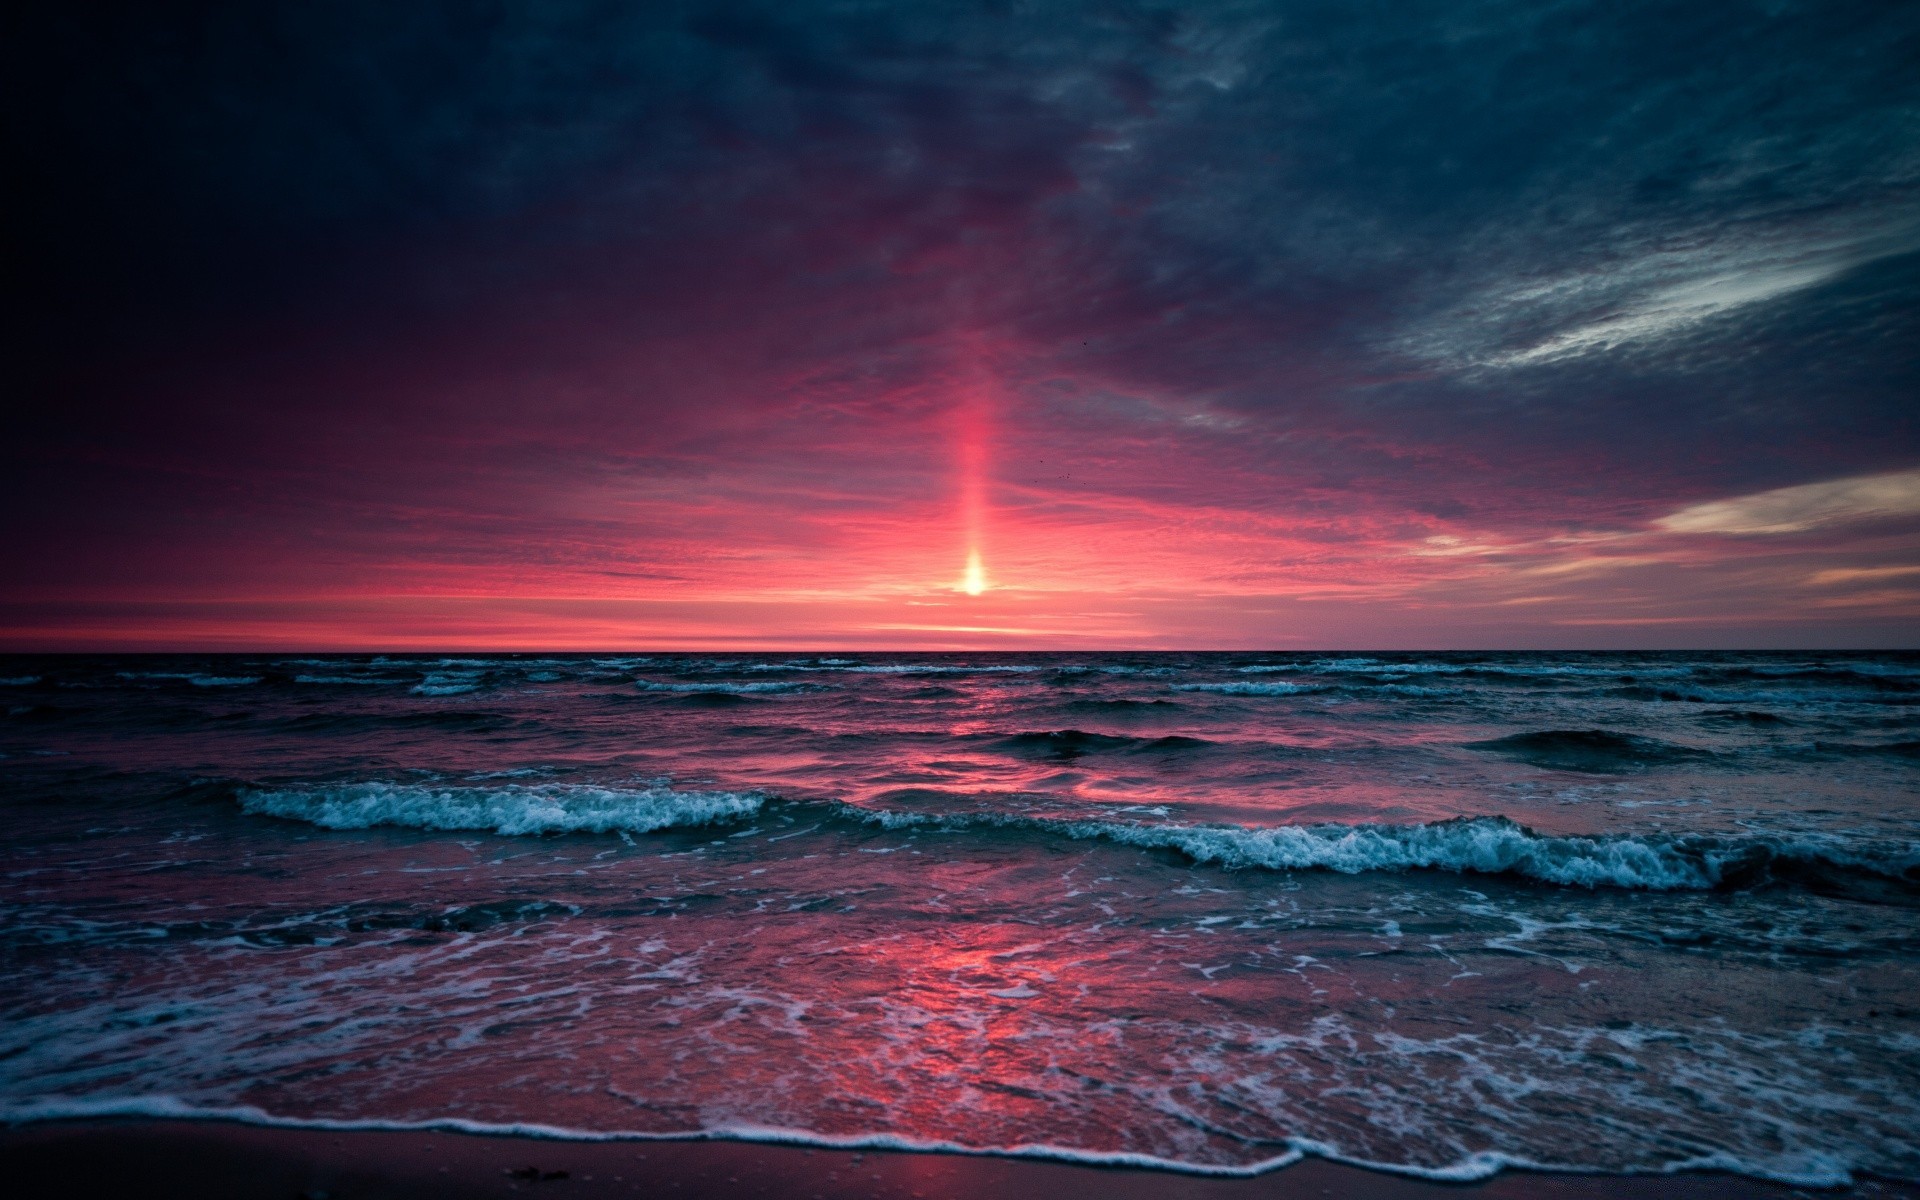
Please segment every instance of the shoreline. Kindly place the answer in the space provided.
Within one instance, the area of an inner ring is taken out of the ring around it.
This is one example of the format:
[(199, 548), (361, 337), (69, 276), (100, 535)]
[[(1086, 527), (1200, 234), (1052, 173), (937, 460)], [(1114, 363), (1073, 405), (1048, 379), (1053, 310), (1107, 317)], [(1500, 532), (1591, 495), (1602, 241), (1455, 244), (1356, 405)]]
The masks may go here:
[(381, 1200), (400, 1197), (582, 1200), (665, 1195), (681, 1200), (734, 1196), (831, 1200), (935, 1200), (990, 1196), (1042, 1200), (1316, 1200), (1325, 1196), (1364, 1200), (1433, 1200), (1445, 1196), (1498, 1200), (1786, 1200), (1791, 1197), (1859, 1197), (1865, 1200), (1920, 1200), (1920, 1186), (1871, 1178), (1833, 1189), (1788, 1185), (1718, 1171), (1661, 1175), (1604, 1175), (1508, 1170), (1479, 1182), (1440, 1182), (1309, 1158), (1257, 1176), (1216, 1176), (1150, 1168), (932, 1151), (842, 1149), (723, 1139), (570, 1141), (523, 1135), (423, 1131), (337, 1130), (250, 1124), (227, 1120), (135, 1117), (46, 1121), (0, 1128), (0, 1173), (25, 1195), (230, 1199)]

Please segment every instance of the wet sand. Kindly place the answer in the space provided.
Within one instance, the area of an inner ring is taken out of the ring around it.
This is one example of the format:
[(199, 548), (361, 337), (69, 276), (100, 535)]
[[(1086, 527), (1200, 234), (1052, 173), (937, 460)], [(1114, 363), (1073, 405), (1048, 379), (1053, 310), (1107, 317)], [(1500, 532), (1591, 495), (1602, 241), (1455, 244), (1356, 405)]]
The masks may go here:
[(937, 1200), (983, 1197), (1047, 1200), (1319, 1200), (1323, 1197), (1393, 1200), (1778, 1200), (1802, 1196), (1920, 1200), (1920, 1188), (1875, 1180), (1829, 1191), (1781, 1186), (1723, 1174), (1629, 1177), (1510, 1172), (1476, 1185), (1436, 1183), (1310, 1160), (1256, 1178), (1219, 1179), (1164, 1172), (949, 1154), (842, 1151), (723, 1141), (589, 1143), (421, 1132), (337, 1132), (156, 1120), (60, 1122), (0, 1130), (0, 1173), (9, 1194), (24, 1197), (194, 1198), (198, 1200), (376, 1200), (380, 1198), (594, 1200), (620, 1197)]

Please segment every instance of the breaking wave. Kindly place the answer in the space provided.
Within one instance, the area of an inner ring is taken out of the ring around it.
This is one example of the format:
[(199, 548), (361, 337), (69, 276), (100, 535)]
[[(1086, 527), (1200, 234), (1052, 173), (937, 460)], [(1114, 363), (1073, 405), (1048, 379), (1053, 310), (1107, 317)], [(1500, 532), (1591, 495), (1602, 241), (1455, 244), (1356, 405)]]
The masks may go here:
[(1328, 690), (1323, 686), (1274, 681), (1276, 682), (1242, 682), (1175, 684), (1172, 690), (1184, 692), (1208, 692), (1233, 695), (1283, 696), (1316, 692)]
[(248, 813), (303, 821), (331, 829), (364, 829), (387, 826), (444, 831), (485, 831), (508, 835), (574, 833), (645, 832), (735, 820), (757, 814), (765, 801), (759, 794), (718, 791), (681, 791), (659, 785), (625, 788), (570, 784), (513, 785), (490, 787), (446, 787), (378, 782), (364, 782), (275, 789), (248, 789), (239, 794), (240, 807)]
[(990, 826), (1038, 829), (1077, 839), (1098, 839), (1135, 847), (1177, 851), (1193, 861), (1227, 867), (1284, 870), (1322, 869), (1344, 874), (1433, 870), (1520, 877), (1563, 886), (1665, 891), (1734, 889), (1779, 882), (1831, 881), (1836, 876), (1864, 876), (1908, 886), (1920, 885), (1920, 846), (1857, 848), (1826, 839), (1710, 835), (1564, 836), (1541, 834), (1506, 817), (1459, 818), (1426, 824), (1296, 825), (1254, 828), (1218, 825), (1141, 824), (976, 814), (957, 819), (917, 813), (867, 812), (864, 819), (890, 828)]
[(851, 824), (952, 833), (974, 830), (1010, 830), (1177, 852), (1196, 863), (1275, 870), (1326, 870), (1344, 874), (1430, 870), (1518, 877), (1561, 886), (1665, 891), (1738, 889), (1776, 883), (1832, 884), (1843, 877), (1861, 877), (1908, 890), (1920, 885), (1920, 845), (1850, 844), (1834, 838), (1721, 835), (1560, 836), (1540, 833), (1506, 817), (1461, 818), (1425, 824), (1323, 824), (1262, 827), (1084, 820), (979, 811), (951, 814), (871, 809), (834, 801), (771, 801), (758, 793), (563, 784), (452, 787), (367, 782), (240, 791), (239, 806), (247, 813), (298, 820), (332, 829), (364, 829), (380, 826), (522, 835), (619, 832), (642, 833), (760, 817), (769, 806), (825, 814)]

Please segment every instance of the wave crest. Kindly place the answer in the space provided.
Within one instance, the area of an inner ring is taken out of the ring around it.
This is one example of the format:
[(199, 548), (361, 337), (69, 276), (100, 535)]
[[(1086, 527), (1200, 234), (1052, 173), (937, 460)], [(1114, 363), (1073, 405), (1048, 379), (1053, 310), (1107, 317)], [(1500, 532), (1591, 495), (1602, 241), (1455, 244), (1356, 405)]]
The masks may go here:
[(860, 825), (944, 833), (1002, 830), (1176, 852), (1195, 862), (1233, 869), (1326, 870), (1344, 874), (1425, 870), (1518, 877), (1561, 886), (1663, 891), (1740, 889), (1781, 883), (1850, 892), (1864, 886), (1889, 898), (1910, 897), (1920, 881), (1920, 846), (1839, 842), (1832, 838), (1689, 834), (1556, 835), (1540, 833), (1505, 816), (1465, 817), (1424, 824), (1310, 824), (1261, 827), (1097, 820), (1010, 813), (902, 811), (815, 800), (772, 801), (754, 792), (681, 791), (660, 784), (625, 787), (555, 783), (488, 786), (456, 786), (361, 782), (239, 791), (242, 811), (344, 830), (390, 826), (439, 831), (478, 831), (512, 836), (569, 833), (640, 833), (760, 818), (769, 804)]
[(755, 793), (680, 791), (661, 785), (626, 788), (573, 784), (514, 785), (490, 787), (441, 787), (380, 782), (363, 782), (276, 789), (249, 789), (239, 794), (243, 812), (303, 821), (331, 829), (366, 829), (384, 825), (440, 831), (485, 831), (508, 835), (589, 832), (643, 832), (743, 819), (759, 812), (765, 799)]
[(1762, 836), (1659, 835), (1567, 836), (1543, 834), (1502, 816), (1460, 818), (1420, 825), (1332, 824), (1259, 827), (1106, 822), (973, 814), (957, 819), (928, 814), (858, 810), (866, 821), (890, 828), (983, 826), (1022, 828), (1149, 849), (1173, 850), (1200, 864), (1279, 870), (1328, 870), (1344, 874), (1430, 870), (1516, 876), (1562, 886), (1666, 891), (1735, 889), (1779, 882), (1807, 882), (1830, 887), (1840, 878), (1862, 876), (1891, 883), (1897, 890), (1920, 881), (1920, 847), (1851, 848), (1812, 839), (1789, 840)]
[(1173, 690), (1183, 692), (1208, 692), (1231, 695), (1283, 696), (1319, 692), (1329, 690), (1323, 686), (1319, 686), (1276, 681), (1272, 682), (1223, 682), (1182, 684), (1174, 685)]
[(1463, 819), (1420, 825), (1321, 825), (1247, 829), (1230, 827), (1120, 827), (1088, 833), (1127, 844), (1177, 850), (1200, 862), (1279, 869), (1325, 869), (1347, 874), (1386, 870), (1435, 869), (1486, 874), (1513, 874), (1562, 885), (1660, 890), (1711, 889), (1722, 883), (1723, 872), (1716, 856), (1657, 839), (1565, 837), (1542, 835), (1505, 817)]

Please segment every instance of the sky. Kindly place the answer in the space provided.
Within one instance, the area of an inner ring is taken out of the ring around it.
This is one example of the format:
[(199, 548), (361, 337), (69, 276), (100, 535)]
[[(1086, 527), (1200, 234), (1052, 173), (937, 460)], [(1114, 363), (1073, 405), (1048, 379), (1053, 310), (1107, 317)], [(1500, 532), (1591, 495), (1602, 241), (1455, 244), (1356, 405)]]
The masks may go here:
[(3, 19), (10, 386), (0, 443), (0, 649), (1288, 649), (1914, 646), (1920, 631), (1920, 6), (1871, 2), (1282, 0), (1264, 3), (151, 3), (121, 7), (27, 0)]

